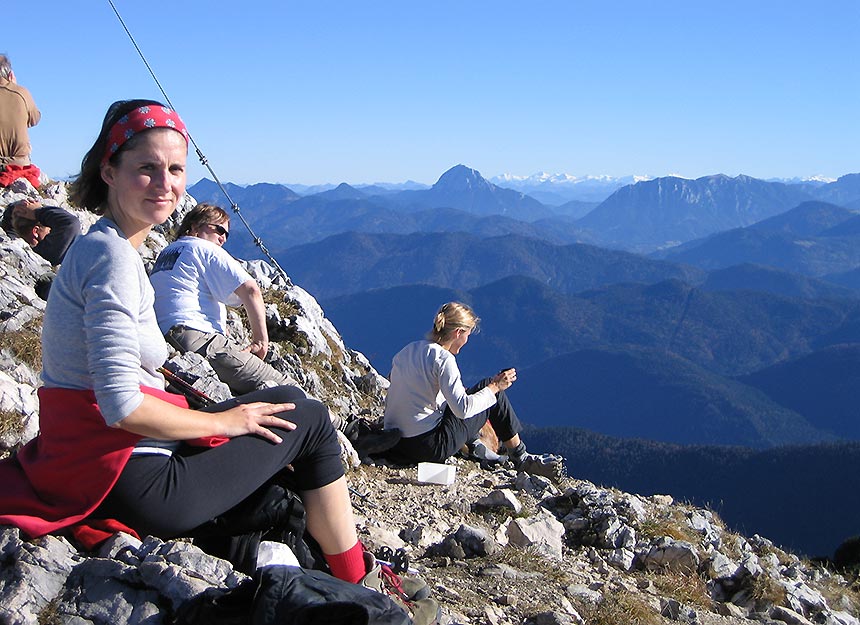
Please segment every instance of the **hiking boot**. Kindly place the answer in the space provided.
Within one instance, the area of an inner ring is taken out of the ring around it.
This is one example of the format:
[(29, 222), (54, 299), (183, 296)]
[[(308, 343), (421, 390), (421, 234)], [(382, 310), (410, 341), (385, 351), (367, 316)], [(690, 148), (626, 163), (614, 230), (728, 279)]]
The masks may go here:
[(414, 625), (439, 625), (441, 622), (441, 610), (438, 601), (429, 597), (412, 602), (406, 610), (411, 617)]
[(364, 556), (367, 573), (358, 583), (366, 587), (399, 599), (403, 601), (415, 601), (429, 597), (429, 588), (425, 581), (416, 576), (399, 576), (393, 573), (389, 566), (381, 563), (369, 552), (365, 551)]
[(438, 625), (441, 617), (441, 611), (438, 603), (435, 599), (429, 598), (429, 588), (424, 581), (417, 577), (400, 577), (393, 573), (387, 565), (380, 564), (370, 552), (365, 551), (364, 556), (367, 574), (357, 583), (365, 587), (386, 595), (407, 612), (415, 625)]
[(534, 475), (539, 475), (547, 478), (557, 483), (566, 477), (566, 470), (563, 457), (552, 454), (543, 454), (539, 455), (526, 453), (518, 458), (512, 459), (517, 470), (521, 471)]
[(484, 462), (493, 463), (499, 463), (504, 461), (505, 457), (494, 452), (487, 447), (483, 442), (478, 439), (468, 444), (468, 447), (471, 457), (476, 458)]

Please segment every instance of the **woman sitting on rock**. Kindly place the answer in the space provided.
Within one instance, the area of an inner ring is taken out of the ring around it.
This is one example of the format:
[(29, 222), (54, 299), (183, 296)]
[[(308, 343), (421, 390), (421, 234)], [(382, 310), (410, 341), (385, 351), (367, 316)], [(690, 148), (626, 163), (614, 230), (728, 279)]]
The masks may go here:
[(165, 538), (182, 536), (233, 508), (284, 472), (290, 472), (304, 502), (308, 529), (321, 548), (334, 576), (357, 583), (379, 567), (358, 542), (338, 441), (324, 405), (287, 386), (263, 390), (200, 411), (190, 410), (182, 396), (166, 393), (159, 369), (168, 353), (153, 310), (153, 292), (138, 251), (153, 226), (167, 220), (185, 194), (188, 135), (177, 113), (152, 100), (117, 101), (108, 110), (99, 136), (83, 160), (81, 174), (72, 185), (72, 201), (103, 216), (71, 246), (53, 284), (43, 322), (43, 386), (40, 390), (40, 435), (19, 451), (15, 460), (0, 463), (0, 523), (16, 525), (32, 537), (68, 528), (92, 544), (121, 526)]
[(561, 474), (563, 460), (559, 457), (536, 456), (528, 453), (519, 435), (522, 426), (504, 391), (516, 380), (516, 369), (506, 369), (468, 389), (464, 387), (455, 357), (466, 344), (472, 332), (476, 331), (480, 320), (466, 304), (451, 302), (442, 306), (435, 316), (432, 329), (426, 339), (410, 343), (393, 358), (384, 417), (385, 429), (400, 429), (402, 437), (396, 446), (384, 453), (387, 459), (402, 464), (413, 464), (417, 462), (443, 462), (467, 445), (471, 454), (481, 460), (498, 462), (505, 459), (479, 441), (479, 432), (488, 420), (507, 449), (508, 456), (517, 468), (555, 477)]

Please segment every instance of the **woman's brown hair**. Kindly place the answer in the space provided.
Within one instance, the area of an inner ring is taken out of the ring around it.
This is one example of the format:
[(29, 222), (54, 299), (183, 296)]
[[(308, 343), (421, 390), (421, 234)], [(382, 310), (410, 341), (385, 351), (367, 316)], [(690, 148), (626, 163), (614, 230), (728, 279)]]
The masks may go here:
[[(102, 158), (106, 151), (109, 133), (111, 129), (118, 120), (134, 109), (145, 105), (164, 106), (157, 101), (144, 99), (133, 99), (114, 102), (109, 108), (104, 118), (101, 130), (93, 145), (83, 158), (80, 172), (71, 185), (69, 192), (70, 199), (75, 205), (100, 215), (104, 213), (107, 203), (108, 187), (101, 177), (101, 164)], [(117, 164), (126, 150), (131, 149), (137, 144), (142, 132), (123, 144), (118, 151), (111, 156), (109, 160), (110, 164)]]

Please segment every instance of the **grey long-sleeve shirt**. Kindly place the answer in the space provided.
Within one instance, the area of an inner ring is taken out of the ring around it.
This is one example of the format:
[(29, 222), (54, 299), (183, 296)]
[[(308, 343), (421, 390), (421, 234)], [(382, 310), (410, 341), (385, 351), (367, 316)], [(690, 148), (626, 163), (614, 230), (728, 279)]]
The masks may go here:
[(42, 342), (43, 360), (42, 376), (45, 386), (87, 390), (94, 390), (98, 404), (107, 424), (112, 425), (132, 413), (143, 401), (140, 385), (164, 389), (164, 380), (157, 370), (167, 358), (167, 348), (154, 314), (154, 294), (139, 254), (113, 222), (103, 216), (85, 235), (78, 237), (69, 249), (51, 288), (43, 324)]

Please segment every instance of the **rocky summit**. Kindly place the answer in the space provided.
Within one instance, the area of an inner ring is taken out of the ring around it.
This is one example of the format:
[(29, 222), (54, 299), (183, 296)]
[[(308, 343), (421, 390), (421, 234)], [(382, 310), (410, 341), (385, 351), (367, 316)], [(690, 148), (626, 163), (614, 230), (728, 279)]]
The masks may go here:
[[(567, 459), (570, 476), (557, 482), (502, 466), (486, 467), (460, 457), (450, 461), (456, 475), (451, 485), (418, 482), (416, 468), (392, 468), (361, 459), (345, 438), (344, 455), (360, 537), (370, 551), (403, 549), (410, 569), (424, 578), (441, 606), (442, 624), (521, 625), (697, 623), (703, 625), (740, 625), (746, 623), (860, 625), (860, 599), (854, 575), (789, 554), (763, 536), (746, 537), (727, 529), (715, 513), (674, 501), (669, 495), (642, 497), (576, 479), (576, 458)], [(228, 563), (205, 553), (190, 541), (116, 535), (94, 552), (85, 552), (61, 535), (30, 540), (15, 528), (0, 528), (0, 624), (42, 624), (174, 623), (184, 608), (204, 595), (239, 588), (247, 578)], [(339, 419), (378, 421), (387, 384), (363, 356), (347, 347), (312, 296), (265, 263), (255, 262), (247, 266), (265, 290), (269, 331), (276, 346), (271, 363), (297, 379), (310, 394), (322, 399)], [(0, 448), (4, 457), (37, 434), (41, 320), (53, 269), (21, 240), (1, 233), (0, 238)], [(26, 196), (69, 208), (88, 227), (95, 217), (69, 206), (65, 184), (46, 180), (38, 191), (22, 180), (0, 191), (0, 208)], [(229, 395), (203, 359), (174, 355), (170, 362), (193, 375), (187, 380), (215, 399)], [(167, 224), (149, 237), (141, 253), (148, 263), (166, 243)], [(798, 515), (814, 515), (809, 494), (798, 494)], [(240, 337), (247, 332), (240, 316), (233, 311), (230, 326)], [(187, 197), (179, 214), (195, 203)]]

